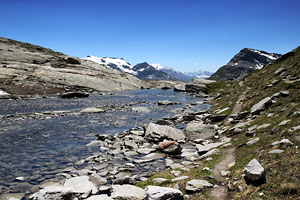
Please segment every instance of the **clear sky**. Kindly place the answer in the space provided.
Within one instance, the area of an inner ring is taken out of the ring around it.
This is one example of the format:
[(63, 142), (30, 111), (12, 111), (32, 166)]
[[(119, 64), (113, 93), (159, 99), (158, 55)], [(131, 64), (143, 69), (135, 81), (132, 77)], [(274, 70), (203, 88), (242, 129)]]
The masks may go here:
[(226, 63), (244, 47), (249, 47), (270, 52), (285, 53), (300, 45), (300, 0), (80, 0), (0, 0), (0, 36), (39, 45), (77, 57), (84, 57), (88, 55), (116, 57), (121, 57), (133, 64), (146, 61), (150, 63), (159, 63), (164, 66), (169, 66), (181, 71), (192, 71), (203, 70), (214, 71)]

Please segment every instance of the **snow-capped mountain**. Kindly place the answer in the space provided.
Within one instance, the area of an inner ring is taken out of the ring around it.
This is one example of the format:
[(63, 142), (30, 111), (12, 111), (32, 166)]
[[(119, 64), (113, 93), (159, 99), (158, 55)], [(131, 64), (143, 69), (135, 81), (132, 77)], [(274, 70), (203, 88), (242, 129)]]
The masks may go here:
[(143, 80), (175, 80), (177, 79), (160, 70), (157, 69), (162, 67), (154, 65), (151, 65), (146, 62), (143, 63), (140, 63), (134, 66), (133, 69), (133, 70), (137, 72), (137, 77)]
[(223, 66), (214, 73), (210, 78), (216, 80), (230, 80), (241, 79), (251, 72), (255, 70), (263, 68), (266, 65), (272, 61), (277, 59), (282, 55), (275, 53), (269, 53), (264, 51), (252, 49), (250, 48), (244, 48), (230, 60), (227, 64)]
[(110, 57), (102, 57), (102, 58), (94, 56), (86, 56), (88, 57), (83, 59), (88, 60), (95, 62), (99, 64), (103, 64), (113, 69), (114, 69), (127, 73), (134, 75), (137, 75), (137, 72), (133, 70), (133, 66), (122, 58)]

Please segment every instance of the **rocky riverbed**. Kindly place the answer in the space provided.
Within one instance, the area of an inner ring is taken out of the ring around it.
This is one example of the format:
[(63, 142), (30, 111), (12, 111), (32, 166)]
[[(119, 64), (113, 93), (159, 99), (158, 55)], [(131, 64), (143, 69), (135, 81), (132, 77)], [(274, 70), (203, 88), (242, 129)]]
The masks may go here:
[[(145, 178), (153, 172), (162, 170), (166, 168), (166, 162), (171, 163), (181, 158), (176, 152), (186, 149), (193, 149), (196, 153), (196, 146), (188, 143), (183, 132), (188, 122), (195, 120), (203, 114), (201, 111), (207, 110), (209, 105), (203, 103), (203, 99), (197, 98), (181, 93), (175, 93), (170, 90), (142, 90), (108, 95), (91, 94), (89, 98), (77, 99), (62, 99), (57, 97), (32, 99), (6, 100), (0, 100), (1, 137), (0, 158), (0, 193), (21, 193), (27, 196), (38, 191), (47, 182), (64, 183), (65, 179), (73, 177), (90, 176), (99, 185), (132, 183)], [(168, 135), (158, 137), (156, 132), (162, 129), (169, 134), (178, 131), (172, 137)], [(165, 144), (158, 144), (165, 139)]]

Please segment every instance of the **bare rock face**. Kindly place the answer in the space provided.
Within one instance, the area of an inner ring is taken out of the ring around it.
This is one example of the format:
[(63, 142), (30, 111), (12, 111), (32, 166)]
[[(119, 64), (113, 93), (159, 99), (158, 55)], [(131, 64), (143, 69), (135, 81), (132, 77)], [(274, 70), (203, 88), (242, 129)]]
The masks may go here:
[(0, 37), (0, 83), (4, 91), (12, 95), (31, 95), (38, 94), (43, 95), (61, 93), (67, 88), (72, 91), (90, 90), (95, 91), (117, 91), (139, 89), (142, 87), (147, 88), (147, 84), (143, 81), (131, 75), (122, 73), (91, 61), (69, 56), (46, 48)]

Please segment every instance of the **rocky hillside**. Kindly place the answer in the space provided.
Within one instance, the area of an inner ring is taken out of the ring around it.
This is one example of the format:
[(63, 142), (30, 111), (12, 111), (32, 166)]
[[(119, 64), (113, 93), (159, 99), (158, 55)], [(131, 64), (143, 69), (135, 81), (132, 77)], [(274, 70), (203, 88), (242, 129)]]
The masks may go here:
[(18, 95), (53, 94), (71, 90), (102, 91), (115, 91), (137, 89), (142, 87), (146, 87), (145, 83), (134, 76), (119, 72), (93, 62), (73, 57), (42, 47), (34, 45), (0, 37), (0, 89), (5, 92), (12, 95)]
[(213, 108), (210, 113), (215, 117), (224, 118), (218, 123), (223, 125), (226, 130), (226, 134), (232, 137), (234, 147), (236, 148), (236, 162), (227, 175), (228, 179), (225, 184), (228, 184), (230, 199), (295, 199), (299, 198), (300, 192), (299, 188), (300, 182), (300, 177), (299, 173), (300, 167), (299, 153), (300, 137), (300, 109), (299, 105), (300, 99), (300, 46), (298, 48), (282, 56), (274, 62), (261, 69), (256, 71), (245, 77), (240, 81), (218, 82), (210, 85), (211, 92), (216, 96), (212, 101)]
[(254, 70), (263, 68), (263, 66), (279, 58), (280, 54), (272, 53), (268, 53), (264, 51), (257, 50), (248, 48), (244, 48), (227, 63), (227, 64), (223, 66), (214, 73), (210, 78), (210, 79), (217, 80), (239, 80), (241, 79)]

